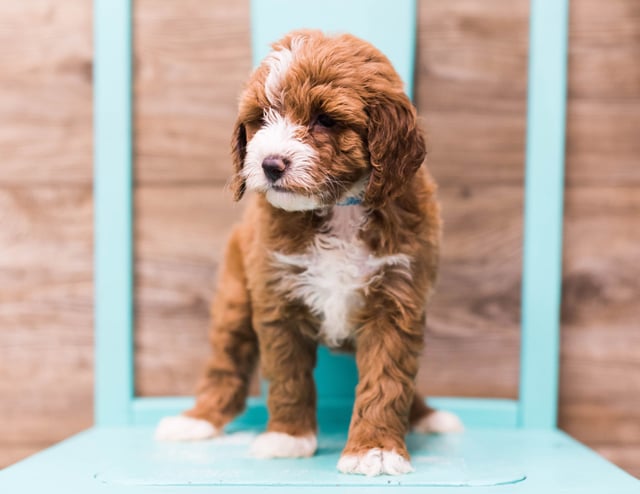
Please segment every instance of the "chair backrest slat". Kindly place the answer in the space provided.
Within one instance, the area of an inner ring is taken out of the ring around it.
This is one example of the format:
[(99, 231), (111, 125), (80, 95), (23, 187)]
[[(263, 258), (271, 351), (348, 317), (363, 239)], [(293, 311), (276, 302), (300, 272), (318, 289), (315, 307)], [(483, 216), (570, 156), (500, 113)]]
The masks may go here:
[(293, 0), (251, 0), (252, 52), (254, 65), (258, 64), (270, 50), (270, 44), (291, 30), (303, 28), (320, 29), (328, 33), (350, 33), (371, 42), (390, 58), (404, 82), (407, 94), (412, 96), (416, 38), (416, 0), (324, 0), (320, 2), (308, 2)]
[(120, 425), (129, 423), (131, 402), (134, 394), (133, 363), (133, 316), (132, 210), (131, 45), (131, 0), (95, 0), (94, 5), (94, 177), (95, 271), (95, 422), (100, 425)]
[(522, 295), (522, 319), (519, 422), (522, 427), (552, 427), (556, 426), (559, 355), (559, 315), (561, 296), (565, 124), (568, 29), (568, 0), (533, 0), (531, 4), (527, 118), (523, 272)]

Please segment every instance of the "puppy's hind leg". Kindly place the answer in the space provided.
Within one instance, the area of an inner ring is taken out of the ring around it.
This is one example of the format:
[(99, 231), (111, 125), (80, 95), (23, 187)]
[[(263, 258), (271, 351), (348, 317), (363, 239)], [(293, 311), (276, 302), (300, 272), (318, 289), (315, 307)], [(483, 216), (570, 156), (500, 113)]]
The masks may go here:
[(458, 416), (450, 412), (435, 409), (426, 404), (425, 400), (417, 391), (414, 395), (410, 411), (409, 418), (411, 429), (414, 432), (426, 434), (430, 433), (437, 434), (459, 432), (464, 431), (464, 427)]
[(212, 305), (212, 323), (210, 333), (210, 340), (213, 352), (198, 390), (195, 407), (178, 416), (164, 418), (159, 424), (156, 430), (156, 438), (162, 440), (193, 440), (206, 439), (220, 434), (224, 425), (244, 410), (250, 382), (258, 356), (258, 344), (256, 335), (251, 324), (251, 309), (239, 239), (239, 231), (235, 230), (232, 234), (221, 268), (216, 296)]

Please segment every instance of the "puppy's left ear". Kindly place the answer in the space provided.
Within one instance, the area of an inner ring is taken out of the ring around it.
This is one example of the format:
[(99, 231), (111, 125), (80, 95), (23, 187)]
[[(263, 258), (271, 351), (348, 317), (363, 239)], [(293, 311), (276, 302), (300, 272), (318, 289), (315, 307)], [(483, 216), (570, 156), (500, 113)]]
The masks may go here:
[(246, 185), (244, 177), (242, 175), (242, 171), (246, 154), (247, 138), (245, 125), (239, 120), (235, 122), (231, 145), (231, 151), (234, 173), (230, 183), (230, 188), (233, 194), (234, 200), (237, 201), (241, 199), (245, 191)]
[(416, 172), (424, 161), (426, 154), (426, 148), (424, 134), (418, 124), (416, 111), (407, 96), (403, 93), (380, 95), (368, 107), (369, 122), (368, 131), (368, 146), (370, 155), (371, 173), (369, 182), (365, 192), (364, 203), (371, 207), (377, 208), (381, 207), (391, 199), (400, 195), (404, 186)]

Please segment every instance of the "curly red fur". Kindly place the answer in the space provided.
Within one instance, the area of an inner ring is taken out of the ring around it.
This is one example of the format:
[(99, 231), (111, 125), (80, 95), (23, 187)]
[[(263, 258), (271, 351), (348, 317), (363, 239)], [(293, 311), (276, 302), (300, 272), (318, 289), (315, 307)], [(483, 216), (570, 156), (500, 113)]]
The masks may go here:
[[(274, 51), (290, 50), (291, 60), (283, 60), (289, 53), (263, 63), (254, 71), (242, 95), (232, 141), (232, 154), (235, 172), (231, 185), (236, 200), (253, 187), (258, 193), (251, 197), (243, 222), (234, 230), (223, 265), (213, 313), (211, 340), (214, 352), (194, 408), (187, 414), (208, 420), (220, 428), (242, 410), (258, 352), (264, 376), (270, 381), (268, 405), (270, 415), (268, 429), (297, 436), (316, 431), (315, 394), (312, 374), (317, 344), (327, 342), (326, 314), (320, 313), (304, 296), (314, 289), (298, 281), (311, 267), (299, 263), (330, 241), (335, 221), (341, 213), (334, 204), (351, 189), (363, 193), (362, 221), (348, 233), (354, 245), (379, 263), (362, 274), (364, 278), (344, 321), (350, 332), (343, 344), (354, 349), (360, 377), (346, 451), (349, 455), (375, 448), (393, 450), (408, 458), (404, 442), (410, 419), (415, 422), (431, 411), (415, 392), (415, 378), (422, 349), (427, 299), (436, 278), (441, 223), (435, 185), (422, 165), (426, 155), (424, 139), (414, 109), (403, 91), (402, 82), (385, 56), (369, 44), (349, 35), (330, 38), (312, 30), (292, 33), (274, 45)], [(287, 194), (305, 194), (319, 205), (307, 210), (283, 210), (270, 202), (266, 189), (248, 185), (247, 158), (269, 118), (280, 118), (276, 124), (292, 135), (297, 147), (308, 154), (311, 165), (304, 167), (305, 182), (287, 177), (282, 182)], [(318, 114), (329, 115), (335, 124), (318, 122)], [(278, 79), (271, 72), (278, 62), (284, 74)]]

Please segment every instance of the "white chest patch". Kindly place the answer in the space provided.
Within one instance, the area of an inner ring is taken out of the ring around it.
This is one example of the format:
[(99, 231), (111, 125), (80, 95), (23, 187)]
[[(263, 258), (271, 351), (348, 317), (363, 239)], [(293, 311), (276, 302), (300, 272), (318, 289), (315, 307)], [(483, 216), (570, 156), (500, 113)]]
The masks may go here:
[(379, 257), (374, 257), (363, 242), (359, 240), (357, 234), (364, 221), (364, 209), (358, 205), (336, 207), (328, 231), (317, 235), (312, 245), (305, 253), (294, 255), (273, 254), (276, 263), (283, 270), (282, 287), (289, 298), (302, 300), (322, 322), (319, 336), (328, 346), (337, 346), (352, 335), (354, 328), (351, 320), (354, 310), (363, 307), (363, 292), (383, 266), (395, 265), (407, 271), (411, 262), (407, 255), (401, 254)]

